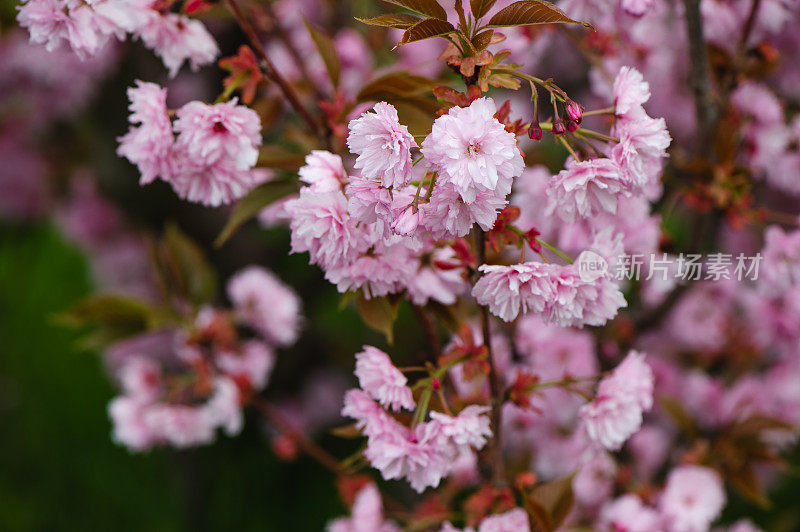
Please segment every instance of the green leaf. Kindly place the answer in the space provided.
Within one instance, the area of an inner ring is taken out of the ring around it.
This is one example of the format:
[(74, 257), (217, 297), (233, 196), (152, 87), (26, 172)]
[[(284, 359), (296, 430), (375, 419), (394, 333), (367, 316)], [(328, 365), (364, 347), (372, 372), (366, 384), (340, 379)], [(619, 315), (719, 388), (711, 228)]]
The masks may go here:
[(375, 297), (367, 299), (360, 295), (357, 301), (357, 308), (364, 322), (373, 329), (384, 334), (389, 344), (393, 344), (393, 327), (398, 313), (399, 301), (393, 302), (385, 297)]
[(496, 2), (496, 0), (471, 0), (470, 3), (473, 16), (477, 19), (486, 15)]
[(206, 259), (201, 248), (174, 224), (170, 223), (166, 227), (162, 242), (163, 256), (167, 270), (175, 284), (181, 291), (182, 295), (197, 306), (210, 302), (216, 294), (217, 286), (217, 279), (216, 274)]
[(146, 302), (126, 296), (114, 294), (101, 294), (88, 297), (81, 301), (67, 311), (54, 317), (55, 323), (66, 327), (91, 329), (86, 335), (79, 339), (77, 346), (83, 350), (102, 350), (113, 342), (159, 328), (168, 323), (169, 319), (157, 309), (151, 306)]
[(262, 167), (294, 171), (298, 170), (304, 163), (304, 155), (295, 151), (291, 151), (276, 145), (267, 145), (260, 148), (257, 166)]
[(297, 192), (297, 184), (291, 181), (282, 180), (266, 182), (260, 185), (238, 201), (228, 221), (214, 243), (215, 247), (219, 248), (245, 223), (255, 216), (265, 207), (278, 200)]
[(115, 294), (101, 294), (86, 298), (78, 303), (66, 312), (56, 316), (56, 320), (59, 324), (71, 327), (104, 326), (119, 328), (128, 328), (138, 330), (145, 330), (151, 322), (151, 314), (150, 306), (145, 302), (137, 299)]
[(413, 75), (406, 72), (395, 72), (380, 77), (366, 84), (360, 91), (357, 96), (357, 102), (380, 101), (398, 97), (405, 98), (409, 98), (426, 94), (431, 92), (433, 88), (438, 85), (438, 82), (429, 78)]
[(418, 14), (427, 16), (442, 20), (447, 20), (447, 13), (436, 0), (383, 0), (389, 3), (403, 7)]
[(456, 28), (451, 24), (444, 20), (434, 19), (432, 18), (421, 21), (405, 31), (401, 40), (400, 45), (436, 37), (447, 35), (456, 32)]
[(491, 28), (520, 26), (553, 23), (571, 23), (580, 24), (589, 28), (593, 29), (590, 23), (573, 20), (569, 17), (559, 8), (549, 2), (542, 0), (522, 0), (514, 3), (496, 13), (489, 21), (487, 27)]
[(360, 18), (355, 18), (363, 23), (374, 26), (386, 27), (398, 29), (408, 29), (422, 20), (420, 18), (412, 15), (400, 13), (402, 14), (386, 14), (371, 18), (364, 19)]
[(335, 48), (333, 42), (329, 36), (311, 24), (304, 18), (304, 21), (312, 39), (316, 46), (319, 53), (322, 58), (329, 76), (334, 88), (338, 87), (339, 79), (341, 72), (341, 62)]

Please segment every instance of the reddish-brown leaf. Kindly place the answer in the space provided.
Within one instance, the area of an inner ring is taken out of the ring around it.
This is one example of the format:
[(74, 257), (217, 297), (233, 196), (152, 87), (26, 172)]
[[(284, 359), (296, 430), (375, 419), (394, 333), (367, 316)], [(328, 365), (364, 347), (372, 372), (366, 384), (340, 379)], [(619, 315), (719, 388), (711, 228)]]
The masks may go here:
[(485, 15), (493, 6), (496, 2), (496, 0), (470, 0), (471, 10), (473, 14), (476, 19), (481, 17)]
[(421, 15), (425, 15), (431, 17), (442, 20), (447, 20), (447, 13), (436, 0), (385, 0), (383, 1), (403, 7)]
[(455, 27), (447, 21), (431, 18), (420, 22), (405, 31), (400, 44), (405, 44), (413, 42), (446, 35), (456, 31)]
[(371, 18), (364, 19), (356, 18), (361, 22), (369, 25), (401, 29), (408, 29), (423, 20), (413, 15), (400, 13), (398, 14), (391, 13), (393, 14), (386, 14)]
[(523, 0), (514, 3), (496, 13), (489, 21), (487, 27), (507, 27), (542, 24), (553, 23), (571, 23), (580, 24), (593, 29), (589, 23), (577, 21), (572, 19), (558, 7), (550, 3), (543, 0)]

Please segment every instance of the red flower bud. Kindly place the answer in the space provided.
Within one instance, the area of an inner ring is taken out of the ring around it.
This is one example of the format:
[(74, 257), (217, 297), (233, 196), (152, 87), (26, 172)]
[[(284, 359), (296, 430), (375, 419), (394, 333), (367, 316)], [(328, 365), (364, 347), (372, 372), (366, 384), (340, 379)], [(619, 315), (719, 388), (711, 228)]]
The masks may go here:
[(528, 130), (528, 136), (531, 140), (538, 141), (542, 140), (543, 133), (541, 127), (538, 122), (532, 122)]
[(552, 134), (557, 135), (564, 134), (566, 130), (565, 125), (562, 119), (557, 118), (553, 121), (552, 128)]
[(575, 121), (579, 125), (582, 120), (584, 110), (583, 106), (571, 100), (567, 100), (566, 105), (566, 113), (570, 120)]
[(566, 124), (567, 131), (571, 132), (571, 133), (577, 130), (579, 126), (578, 122), (572, 120), (568, 120)]

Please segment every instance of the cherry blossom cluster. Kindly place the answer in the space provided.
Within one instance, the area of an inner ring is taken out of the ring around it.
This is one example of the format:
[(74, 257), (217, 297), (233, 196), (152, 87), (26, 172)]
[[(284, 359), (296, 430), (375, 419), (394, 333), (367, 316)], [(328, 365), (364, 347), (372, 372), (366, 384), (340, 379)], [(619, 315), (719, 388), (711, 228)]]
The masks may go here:
[(167, 91), (156, 84), (138, 81), (136, 86), (128, 90), (132, 124), (128, 133), (119, 139), (119, 154), (138, 166), (141, 175), (140, 184), (145, 185), (159, 178), (171, 184), (180, 197), (209, 206), (216, 206), (229, 203), (241, 197), (266, 178), (264, 173), (254, 168), (258, 158), (258, 148), (262, 143), (260, 119), (254, 111), (237, 103), (236, 99), (211, 105), (196, 101), (187, 103), (175, 112), (176, 119), (172, 122), (166, 105)]
[(97, 55), (111, 39), (124, 40), (128, 34), (141, 39), (143, 43), (161, 57), (171, 76), (175, 76), (184, 62), (189, 62), (193, 69), (212, 63), (217, 58), (219, 51), (217, 44), (202, 23), (185, 15), (169, 12), (173, 1), (149, 0), (105, 0), (86, 2), (75, 0), (26, 0), (20, 7), (17, 19), (20, 25), (29, 30), (32, 42), (44, 44), (50, 52), (67, 44), (81, 59)]
[[(292, 423), (274, 426), (273, 450), (289, 460), (308, 442), (294, 433), (340, 422), (364, 445), (351, 458), (321, 461), (352, 489), (341, 489), (351, 515), (328, 522), (331, 532), (421, 530), (496, 532), (549, 528), (655, 532), (757, 532), (748, 520), (716, 528), (730, 488), (760, 504), (784, 452), (796, 446), (800, 423), (800, 225), (793, 202), (800, 191), (800, 86), (797, 0), (703, 0), (698, 7), (703, 36), (691, 29), (692, 3), (657, 0), (562, 0), (554, 8), (541, 2), (391, 1), (410, 10), (365, 21), (375, 33), (339, 27), (327, 2), (281, 0), (231, 11), (250, 43), (219, 64), (230, 73), (215, 104), (196, 101), (168, 110), (166, 88), (141, 80), (128, 90), (131, 129), (119, 139), (118, 153), (138, 168), (142, 186), (162, 178), (181, 199), (211, 207), (231, 204), (276, 176), (301, 188), (260, 211), (262, 226), (288, 225), (293, 253), (305, 253), (349, 303), (354, 301), (368, 324), (378, 311), (412, 307), (430, 345), (422, 365), (401, 367), (405, 352), (367, 345), (354, 357), (356, 388), (326, 374), (277, 407)], [(134, 450), (201, 445), (241, 430), (243, 406), (262, 404), (278, 350), (296, 342), (300, 325), (300, 299), (270, 272), (255, 266), (239, 271), (226, 284), (230, 308), (168, 300), (166, 318), (148, 236), (128, 225), (82, 172), (75, 171), (54, 215), (63, 233), (89, 255), (98, 284), (154, 306), (162, 330), (115, 343), (104, 356), (123, 393), (109, 405), (116, 441)], [(213, 62), (220, 51), (196, 14), (208, 7), (203, 2), (28, 0), (19, 9), (18, 22), (53, 55), (26, 62), (21, 41), (0, 45), (0, 105), (0, 154), (13, 170), (0, 176), (0, 215), (21, 218), (46, 212), (56, 193), (28, 175), (47, 175), (45, 157), (32, 151), (30, 139), (86, 101), (90, 77), (107, 70), (116, 50), (106, 42), (136, 36), (159, 55), (173, 78), (186, 61), (194, 68)], [(658, 276), (651, 261), (642, 276), (615, 276), (626, 256), (676, 257), (706, 251), (762, 257), (759, 277), (686, 280), (678, 274)], [(498, 12), (532, 7), (593, 24), (595, 32), (554, 25), (508, 26)], [(385, 480), (410, 485), (421, 501), (408, 511), (381, 494), (374, 470)], [(380, 49), (397, 45), (394, 66), (413, 75), (378, 72)], [(565, 511), (542, 508), (541, 490), (575, 500)], [(417, 39), (416, 24), (446, 28), (445, 39)], [(272, 169), (263, 141), (287, 157)], [(698, 77), (696, 60), (705, 53), (710, 66), (707, 78)], [(585, 258), (605, 266), (599, 270), (581, 270)], [(297, 111), (302, 131), (283, 116)], [(553, 116), (546, 116), (541, 100), (549, 98)]]
[(293, 344), (300, 331), (300, 301), (296, 294), (268, 271), (260, 267), (252, 266), (232, 276), (227, 288), (233, 308), (228, 311), (206, 307), (199, 311), (189, 332), (168, 332), (166, 340), (159, 339), (159, 349), (146, 339), (130, 340), (112, 347), (116, 373), (124, 393), (109, 404), (108, 410), (114, 426), (113, 435), (115, 441), (137, 452), (159, 444), (183, 448), (214, 442), (216, 430), (221, 428), (228, 436), (240, 433), (243, 423), (242, 408), (253, 394), (265, 388), (275, 362), (275, 349)]

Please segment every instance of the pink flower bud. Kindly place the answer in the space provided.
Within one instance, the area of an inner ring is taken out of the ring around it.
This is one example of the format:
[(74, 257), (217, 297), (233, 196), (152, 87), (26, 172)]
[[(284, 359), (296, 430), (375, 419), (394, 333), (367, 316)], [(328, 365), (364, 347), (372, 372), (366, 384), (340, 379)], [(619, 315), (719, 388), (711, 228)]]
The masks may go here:
[(566, 124), (567, 131), (572, 133), (573, 132), (577, 130), (579, 126), (577, 122), (572, 120), (568, 120)]
[(571, 100), (567, 100), (566, 107), (566, 113), (570, 120), (574, 121), (578, 124), (580, 124), (582, 120), (584, 109), (584, 107), (576, 102)]
[(564, 122), (561, 118), (557, 118), (553, 121), (552, 128), (552, 134), (557, 135), (564, 134), (566, 130)]
[(391, 226), (394, 232), (400, 235), (410, 235), (415, 231), (420, 222), (420, 211), (410, 204), (393, 222)]

